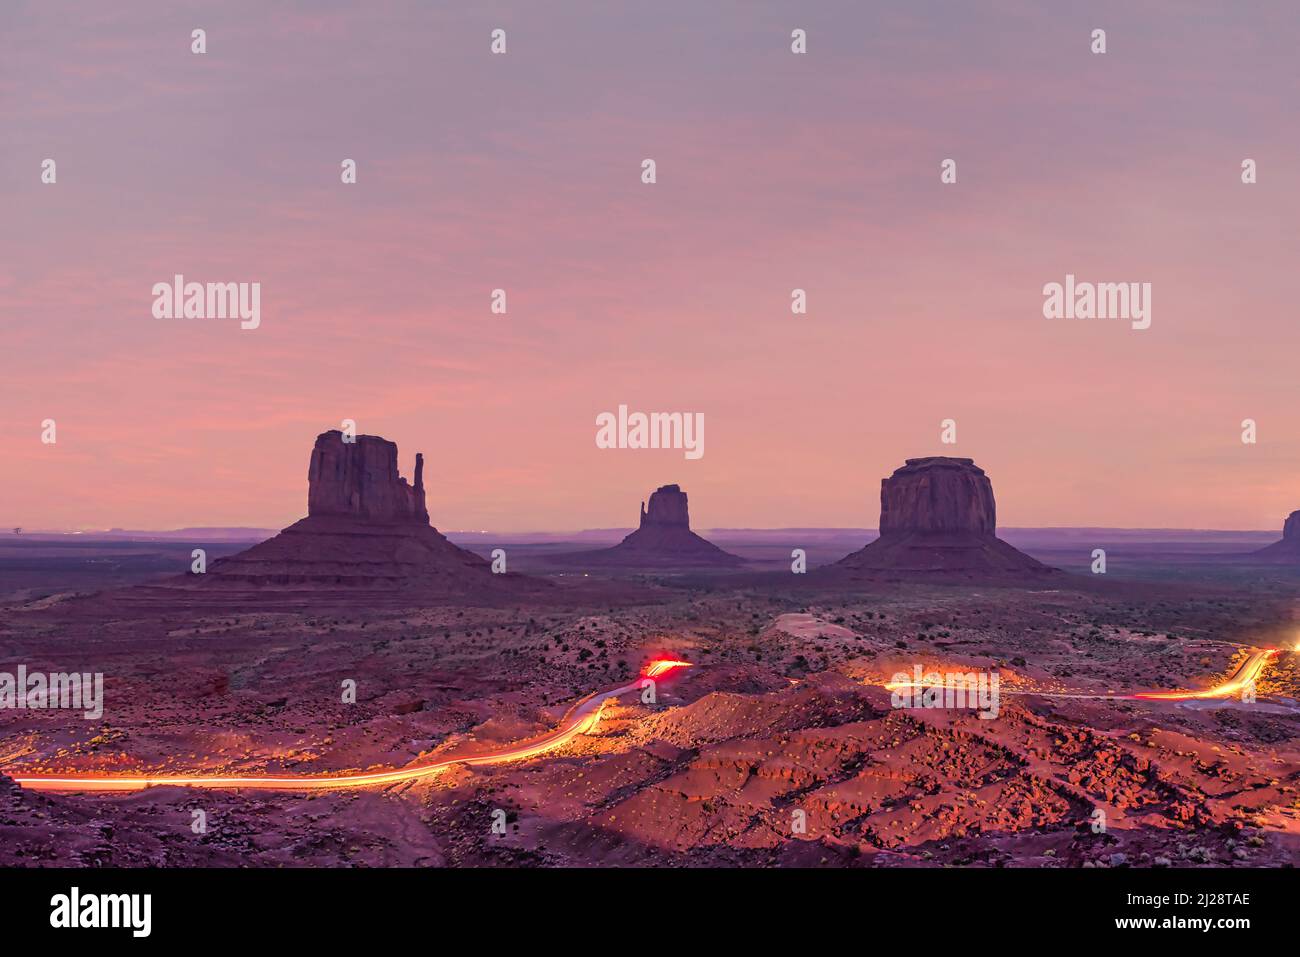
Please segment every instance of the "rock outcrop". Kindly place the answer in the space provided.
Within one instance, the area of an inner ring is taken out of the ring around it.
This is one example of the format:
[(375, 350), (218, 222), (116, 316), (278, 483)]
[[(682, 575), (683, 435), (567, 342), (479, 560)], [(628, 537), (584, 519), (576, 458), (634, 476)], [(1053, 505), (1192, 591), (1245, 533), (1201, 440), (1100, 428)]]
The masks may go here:
[(1292, 512), (1284, 522), (1282, 539), (1260, 550), (1250, 553), (1248, 557), (1270, 563), (1285, 564), (1300, 564), (1300, 510)]
[(397, 445), (378, 436), (358, 435), (353, 442), (345, 442), (343, 432), (332, 430), (317, 437), (311, 456), (308, 474), (308, 516), (334, 515), (372, 522), (402, 522), (429, 523), (423, 483), (423, 455), (416, 455), (413, 487), (399, 475)]
[(613, 548), (556, 556), (552, 559), (566, 565), (645, 567), (663, 569), (713, 567), (731, 567), (743, 564), (743, 560), (723, 550), (690, 530), (687, 495), (677, 484), (657, 488), (641, 506), (639, 527)]
[(1056, 572), (996, 537), (996, 511), (991, 481), (971, 459), (934, 456), (909, 460), (881, 483), (880, 538), (838, 562), (836, 568), (887, 578), (926, 577), (955, 577), (960, 578), (1034, 576)]
[(451, 543), (429, 523), (423, 480), (423, 457), (417, 453), (413, 485), (399, 474), (396, 444), (377, 436), (357, 435), (355, 443), (346, 443), (337, 429), (317, 436), (308, 468), (308, 515), (272, 538), (235, 555), (214, 561), (203, 575), (188, 576), (199, 586), (276, 586), (295, 589), (356, 588), (454, 596), (468, 599), (492, 597), (523, 585), (542, 584), (515, 574), (495, 576), (488, 561)]
[(929, 457), (909, 460), (881, 483), (881, 510), (879, 528), (881, 535), (909, 532), (922, 533), (970, 533), (978, 535), (994, 535), (996, 528), (996, 514), (992, 485), (984, 471), (967, 458)]
[(648, 509), (645, 501), (641, 505), (639, 530), (649, 527), (679, 528), (689, 530), (688, 497), (677, 484), (661, 486), (650, 495)]

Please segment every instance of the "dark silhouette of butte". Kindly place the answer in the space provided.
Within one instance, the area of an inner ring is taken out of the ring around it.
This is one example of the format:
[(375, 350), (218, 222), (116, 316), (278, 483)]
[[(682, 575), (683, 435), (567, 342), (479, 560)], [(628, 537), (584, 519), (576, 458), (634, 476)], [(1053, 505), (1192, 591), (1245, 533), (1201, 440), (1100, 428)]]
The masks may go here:
[(359, 587), (470, 595), (501, 590), (509, 579), (517, 583), (523, 576), (494, 575), (487, 560), (450, 542), (430, 524), (423, 482), (423, 456), (417, 452), (413, 486), (399, 475), (397, 445), (378, 436), (357, 435), (354, 442), (344, 442), (342, 432), (335, 429), (318, 435), (312, 450), (308, 474), (308, 515), (272, 538), (235, 555), (212, 562), (202, 584), (230, 584)]
[(648, 501), (641, 504), (639, 527), (613, 548), (554, 556), (567, 564), (583, 564), (593, 566), (623, 566), (671, 568), (692, 567), (732, 567), (743, 564), (742, 559), (723, 550), (690, 530), (687, 495), (677, 484), (663, 485), (653, 492)]
[(909, 460), (881, 483), (880, 537), (831, 567), (868, 577), (897, 578), (969, 578), (1037, 576), (1058, 573), (996, 537), (995, 501), (990, 479), (971, 459), (936, 456)]
[(1292, 512), (1285, 521), (1281, 540), (1271, 544), (1262, 549), (1249, 553), (1248, 557), (1263, 562), (1281, 564), (1300, 564), (1300, 510)]

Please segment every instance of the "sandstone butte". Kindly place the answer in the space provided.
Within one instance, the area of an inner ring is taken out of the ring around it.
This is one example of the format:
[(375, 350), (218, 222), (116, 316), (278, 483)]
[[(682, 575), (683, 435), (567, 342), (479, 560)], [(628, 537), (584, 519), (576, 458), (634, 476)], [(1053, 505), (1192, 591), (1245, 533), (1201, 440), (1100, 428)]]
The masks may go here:
[(343, 433), (334, 429), (316, 437), (308, 469), (308, 515), (271, 538), (231, 557), (215, 560), (202, 578), (204, 585), (233, 585), (311, 587), (356, 587), (472, 595), (484, 591), (495, 591), (526, 580), (517, 575), (493, 575), (487, 560), (450, 542), (431, 525), (425, 499), (423, 456), (416, 454), (413, 485), (399, 474), (397, 445), (376, 435), (357, 435), (354, 442), (345, 442)]
[(1300, 564), (1300, 510), (1291, 512), (1283, 524), (1282, 539), (1248, 555), (1249, 558), (1276, 564)]
[(911, 459), (881, 482), (880, 537), (837, 563), (835, 568), (872, 577), (900, 578), (915, 577), (980, 577), (1013, 578), (1049, 575), (1057, 572), (996, 537), (996, 509), (991, 480), (970, 458), (934, 456)]
[(663, 485), (651, 494), (648, 503), (642, 501), (638, 528), (627, 536), (617, 545), (606, 549), (555, 556), (565, 564), (599, 566), (631, 566), (666, 569), (712, 567), (733, 567), (744, 564), (742, 559), (719, 548), (690, 530), (687, 494), (677, 484)]

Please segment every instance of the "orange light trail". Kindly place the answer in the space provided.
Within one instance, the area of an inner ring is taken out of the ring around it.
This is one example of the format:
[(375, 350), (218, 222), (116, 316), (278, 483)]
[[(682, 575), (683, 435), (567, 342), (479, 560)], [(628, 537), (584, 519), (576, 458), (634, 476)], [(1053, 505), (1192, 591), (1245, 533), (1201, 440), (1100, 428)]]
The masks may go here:
[(1133, 698), (1144, 700), (1194, 700), (1227, 698), (1239, 695), (1256, 681), (1272, 659), (1281, 652), (1274, 650), (1262, 650), (1251, 653), (1228, 679), (1209, 689), (1198, 691), (1147, 692), (1135, 694)]
[(594, 729), (606, 704), (613, 699), (640, 686), (638, 682), (588, 696), (573, 707), (554, 730), (539, 738), (473, 756), (454, 757), (406, 768), (354, 773), (292, 776), (242, 775), (209, 776), (188, 774), (145, 775), (103, 775), (94, 773), (58, 776), (13, 774), (13, 780), (22, 787), (43, 791), (128, 792), (161, 786), (176, 786), (212, 789), (321, 790), (392, 785), (429, 777), (457, 765), (488, 765), (526, 759), (558, 748), (578, 736)]
[[(1281, 654), (1280, 650), (1254, 650), (1228, 679), (1213, 687), (1199, 691), (1182, 690), (1165, 692), (1153, 691), (1130, 694), (1078, 694), (1017, 689), (1002, 690), (1000, 694), (1042, 697), (1105, 700), (1166, 700), (1171, 701), (1224, 699), (1239, 695), (1258, 680), (1271, 660)], [(882, 687), (891, 692), (902, 689), (919, 689), (957, 687), (943, 680), (930, 684), (908, 680), (900, 682), (892, 681), (884, 683)]]
[(672, 670), (679, 668), (693, 666), (690, 662), (668, 659), (657, 659), (647, 663), (643, 676), (650, 678), (658, 677)]

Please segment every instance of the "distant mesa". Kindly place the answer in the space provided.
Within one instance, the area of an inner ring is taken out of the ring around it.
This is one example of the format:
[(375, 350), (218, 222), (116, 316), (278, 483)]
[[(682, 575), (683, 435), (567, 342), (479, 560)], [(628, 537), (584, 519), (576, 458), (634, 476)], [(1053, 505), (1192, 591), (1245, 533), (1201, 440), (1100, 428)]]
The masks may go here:
[(1284, 564), (1300, 564), (1300, 509), (1289, 514), (1283, 526), (1282, 539), (1264, 548), (1248, 554), (1251, 558), (1271, 563)]
[(228, 558), (214, 560), (202, 578), (206, 584), (361, 587), (455, 594), (494, 593), (522, 580), (518, 575), (494, 575), (487, 560), (453, 544), (430, 525), (423, 481), (423, 456), (417, 453), (413, 485), (399, 474), (397, 445), (378, 436), (357, 435), (354, 442), (344, 442), (342, 433), (334, 429), (317, 436), (311, 455), (308, 473), (308, 515), (270, 539)]
[(877, 577), (963, 577), (1045, 575), (1057, 572), (996, 537), (996, 509), (991, 483), (984, 471), (967, 458), (934, 456), (909, 460), (881, 483), (880, 537), (832, 566)]
[(663, 485), (653, 492), (648, 501), (641, 504), (639, 527), (617, 545), (607, 549), (554, 556), (555, 560), (568, 564), (588, 564), (593, 567), (613, 566), (673, 568), (732, 567), (744, 564), (742, 559), (723, 550), (690, 530), (687, 495), (677, 484)]

